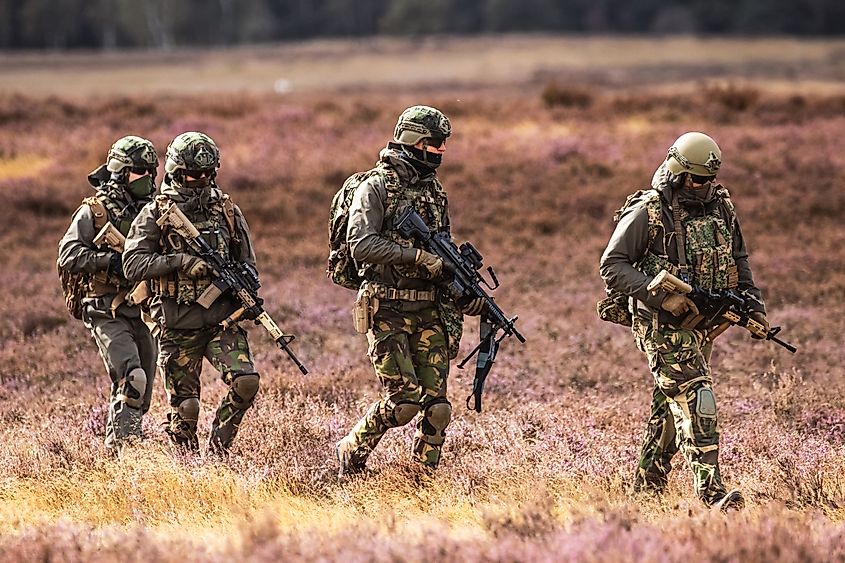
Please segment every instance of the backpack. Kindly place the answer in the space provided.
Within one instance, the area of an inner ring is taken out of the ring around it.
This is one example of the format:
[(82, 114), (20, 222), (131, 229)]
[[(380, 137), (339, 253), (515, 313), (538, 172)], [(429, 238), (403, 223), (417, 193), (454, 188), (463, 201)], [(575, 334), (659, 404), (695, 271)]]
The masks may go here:
[[(614, 213), (613, 219), (614, 223), (618, 223), (624, 213), (636, 204), (644, 202), (648, 212), (648, 246), (651, 246), (662, 228), (660, 195), (656, 190), (650, 189), (648, 190), (639, 190), (627, 197), (621, 208)], [(616, 290), (605, 287), (606, 297), (598, 301), (596, 305), (597, 314), (602, 320), (628, 327), (632, 326), (633, 318), (628, 306), (628, 296)]]
[(371, 170), (354, 174), (345, 180), (342, 186), (335, 194), (331, 204), (328, 224), (329, 244), (329, 252), (326, 273), (333, 283), (349, 289), (358, 290), (364, 280), (360, 275), (356, 263), (352, 258), (350, 249), (346, 239), (350, 207), (356, 190), (365, 181), (372, 176), (380, 173), (378, 169)]
[[(84, 307), (83, 300), (87, 295), (90, 285), (92, 274), (81, 272), (74, 272), (61, 268), (57, 259), (57, 271), (66, 306), (70, 314), (75, 318), (81, 320)], [(82, 202), (90, 207), (93, 215), (94, 229), (98, 231), (103, 228), (108, 220), (106, 209), (97, 197), (87, 197)]]

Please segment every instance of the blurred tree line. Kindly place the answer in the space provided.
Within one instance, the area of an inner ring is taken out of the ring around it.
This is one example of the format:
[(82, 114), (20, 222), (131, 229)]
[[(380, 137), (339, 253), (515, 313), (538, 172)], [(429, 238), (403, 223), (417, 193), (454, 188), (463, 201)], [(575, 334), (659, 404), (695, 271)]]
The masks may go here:
[(577, 0), (140, 0), (0, 0), (0, 49), (36, 49), (153, 47), (163, 49), (184, 45), (232, 45), (320, 37), (390, 35), (416, 35), (437, 33), (466, 34), (501, 32), (557, 31), (591, 33), (688, 33), (828, 35), (845, 33), (845, 1), (837, 0)]

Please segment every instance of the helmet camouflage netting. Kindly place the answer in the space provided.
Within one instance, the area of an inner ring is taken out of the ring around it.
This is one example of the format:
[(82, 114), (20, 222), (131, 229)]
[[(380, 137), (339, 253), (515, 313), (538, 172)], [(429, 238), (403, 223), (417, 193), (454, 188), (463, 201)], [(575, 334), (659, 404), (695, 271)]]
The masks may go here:
[(220, 163), (218, 147), (210, 137), (200, 132), (186, 132), (179, 135), (172, 140), (167, 149), (166, 155), (165, 170), (168, 174), (172, 174), (179, 170), (206, 170), (219, 168)]
[(116, 173), (120, 172), (128, 168), (140, 168), (149, 169), (154, 171), (158, 165), (158, 157), (154, 146), (149, 140), (136, 136), (131, 135), (120, 138), (113, 144), (108, 153), (106, 163), (106, 167), (109, 172)]
[(399, 118), (394, 131), (394, 141), (404, 145), (416, 145), (421, 139), (434, 137), (445, 139), (451, 135), (451, 125), (449, 120), (441, 111), (429, 106), (418, 105), (410, 107), (403, 111)]

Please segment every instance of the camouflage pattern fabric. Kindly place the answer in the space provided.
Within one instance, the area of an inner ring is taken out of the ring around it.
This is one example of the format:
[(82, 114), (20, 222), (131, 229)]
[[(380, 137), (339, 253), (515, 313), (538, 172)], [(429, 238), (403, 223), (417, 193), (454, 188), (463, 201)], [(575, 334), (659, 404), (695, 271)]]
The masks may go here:
[[(147, 327), (140, 318), (120, 315), (112, 316), (110, 309), (100, 310), (88, 305), (83, 312), (83, 319), (87, 328), (91, 331), (111, 381), (109, 407), (106, 425), (105, 445), (108, 450), (115, 452), (127, 441), (142, 437), (141, 416), (149, 410), (156, 371), (156, 361), (157, 351), (155, 342)], [(143, 369), (146, 375), (146, 385), (143, 397), (139, 397), (137, 391), (127, 384), (126, 376), (133, 370), (138, 368)], [(140, 408), (129, 407), (122, 398), (128, 396), (143, 401)]]
[[(369, 354), (379, 380), (384, 389), (384, 397), (372, 405), (364, 416), (349, 433), (352, 444), (352, 464), (362, 465), (388, 429), (399, 426), (394, 417), (396, 405), (417, 405), (422, 412), (433, 401), (443, 401), (446, 395), (448, 368), (448, 356), (445, 331), (436, 307), (425, 308), (419, 311), (404, 312), (383, 304), (374, 318), (374, 327), (368, 334)], [(412, 450), (414, 459), (429, 467), (436, 467), (440, 459), (442, 440), (425, 421), (424, 417), (417, 415)]]
[[(721, 217), (718, 206), (714, 206), (709, 214), (694, 217), (682, 208), (680, 212), (684, 228), (686, 260), (692, 275), (692, 285), (706, 289), (717, 289), (736, 288), (738, 284), (738, 270), (733, 254), (733, 243), (730, 225)], [(668, 256), (660, 256), (649, 250), (637, 268), (649, 275), (654, 276), (664, 269), (674, 274), (678, 273), (678, 266), (670, 262)], [(649, 236), (651, 236), (653, 223), (660, 221), (660, 198), (648, 200), (646, 205), (649, 212)], [(717, 194), (733, 215), (734, 209), (727, 190), (720, 187)]]
[(721, 481), (718, 459), (719, 437), (715, 399), (712, 388), (712, 378), (709, 362), (711, 347), (702, 332), (662, 325), (655, 329), (652, 324), (634, 319), (633, 330), (637, 345), (646, 355), (655, 381), (650, 417), (644, 438), (634, 485), (635, 490), (648, 490), (661, 491), (665, 488), (671, 466), (671, 459), (678, 450), (682, 452), (693, 472), (695, 490), (700, 499), (709, 506), (718, 501), (726, 492)]
[(710, 289), (736, 288), (738, 284), (738, 274), (732, 251), (732, 238), (730, 228), (717, 213), (700, 217), (688, 217), (683, 221), (687, 239), (686, 246), (687, 260), (691, 267), (694, 282), (699, 287)]
[(176, 408), (187, 399), (200, 399), (200, 380), (203, 358), (207, 358), (214, 368), (221, 372), (221, 377), (230, 390), (222, 400), (213, 420), (210, 442), (213, 447), (229, 448), (234, 439), (243, 416), (252, 403), (252, 397), (239, 397), (234, 388), (234, 381), (237, 377), (249, 374), (256, 374), (245, 331), (237, 325), (224, 330), (220, 327), (212, 327), (196, 330), (163, 329), (160, 336), (160, 351), (159, 362), (172, 411), (168, 418), (168, 432), (175, 443), (197, 448), (196, 422), (183, 419)]
[(447, 340), (448, 360), (456, 359), (459, 353), (460, 343), (463, 332), (463, 320), (464, 316), (452, 299), (442, 295), (440, 295), (437, 302), (438, 312), (445, 328)]

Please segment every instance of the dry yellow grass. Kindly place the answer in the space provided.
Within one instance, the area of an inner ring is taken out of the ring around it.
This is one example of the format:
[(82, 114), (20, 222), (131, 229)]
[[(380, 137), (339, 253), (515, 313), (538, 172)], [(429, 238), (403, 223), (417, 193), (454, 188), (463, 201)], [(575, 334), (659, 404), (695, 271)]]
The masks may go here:
[(51, 163), (51, 159), (33, 155), (24, 155), (8, 158), (0, 158), (0, 178), (9, 179), (16, 179), (36, 176), (47, 167)]

